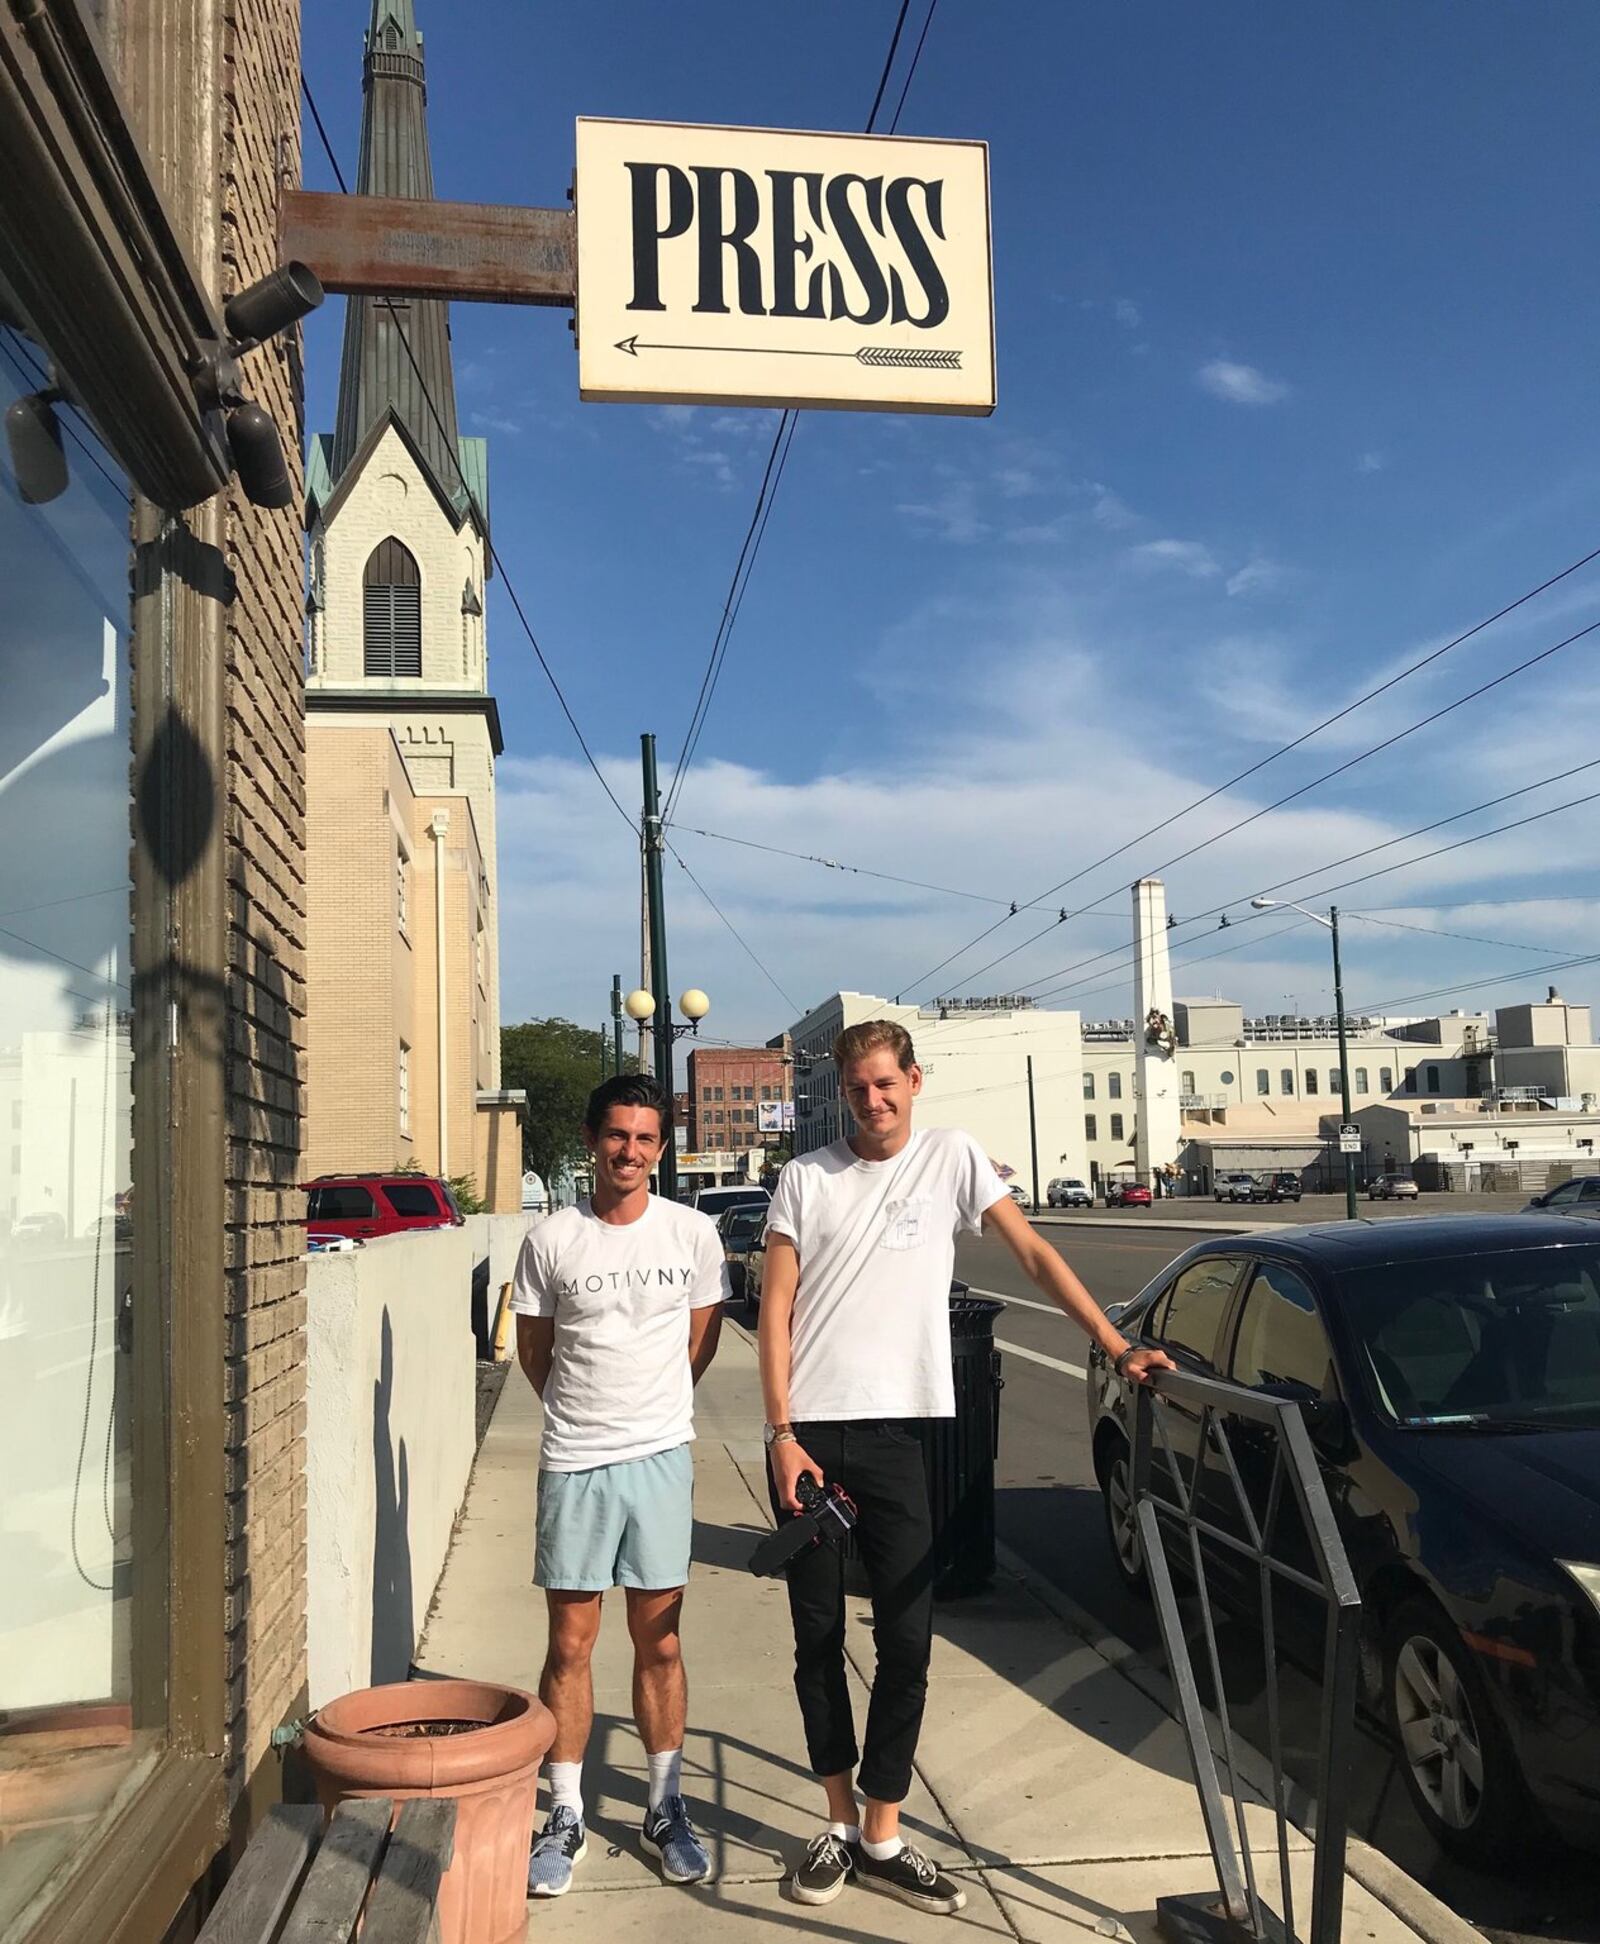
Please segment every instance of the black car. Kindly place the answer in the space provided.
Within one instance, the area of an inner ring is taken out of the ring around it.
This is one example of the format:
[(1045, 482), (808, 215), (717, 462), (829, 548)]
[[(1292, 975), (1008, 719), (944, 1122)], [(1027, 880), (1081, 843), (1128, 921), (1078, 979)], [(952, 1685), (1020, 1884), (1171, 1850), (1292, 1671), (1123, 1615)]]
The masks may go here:
[(1275, 1203), (1287, 1201), (1300, 1202), (1303, 1190), (1300, 1174), (1290, 1170), (1278, 1170), (1265, 1173), (1257, 1177), (1249, 1200)]
[[(1367, 1684), (1399, 1748), (1401, 1771), (1425, 1825), (1444, 1848), (1479, 1861), (1507, 1852), (1539, 1818), (1572, 1841), (1600, 1843), (1600, 1237), (1590, 1225), (1556, 1215), (1520, 1214), (1294, 1226), (1210, 1239), (1185, 1253), (1115, 1318), (1131, 1342), (1158, 1344), (1185, 1367), (1300, 1401), (1363, 1600)], [(1144, 1582), (1129, 1493), (1129, 1390), (1097, 1349), (1090, 1357), (1088, 1399), (1096, 1465), (1118, 1572), (1132, 1589)], [(1274, 1605), (1279, 1643), (1310, 1670), (1320, 1667), (1323, 1603), (1293, 1589)], [(1207, 1585), (1231, 1609), (1249, 1618), (1259, 1598), (1254, 1570), (1220, 1545), (1206, 1554)], [(1225, 1425), (1246, 1497), (1265, 1497), (1272, 1457), (1241, 1419)], [(1239, 1497), (1218, 1457), (1200, 1469), (1211, 1519), (1243, 1533)], [(1171, 1399), (1160, 1406), (1180, 1472), (1195, 1465), (1199, 1419)], [(1296, 1512), (1278, 1548), (1295, 1545)]]
[(768, 1210), (766, 1205), (736, 1207), (728, 1211), (719, 1224), (719, 1228), (728, 1265), (732, 1295), (744, 1299), (750, 1307), (746, 1276), (750, 1252), (758, 1245), (766, 1225)]

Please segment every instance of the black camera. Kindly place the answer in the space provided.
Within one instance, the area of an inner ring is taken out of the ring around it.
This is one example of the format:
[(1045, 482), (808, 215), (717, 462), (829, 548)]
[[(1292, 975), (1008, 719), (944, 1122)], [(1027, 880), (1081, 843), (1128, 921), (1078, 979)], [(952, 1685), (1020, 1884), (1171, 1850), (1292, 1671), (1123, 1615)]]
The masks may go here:
[(793, 1560), (821, 1543), (839, 1547), (858, 1521), (855, 1505), (839, 1485), (822, 1487), (808, 1472), (799, 1478), (795, 1492), (803, 1509), (760, 1540), (750, 1560), (750, 1570), (759, 1577), (781, 1577)]

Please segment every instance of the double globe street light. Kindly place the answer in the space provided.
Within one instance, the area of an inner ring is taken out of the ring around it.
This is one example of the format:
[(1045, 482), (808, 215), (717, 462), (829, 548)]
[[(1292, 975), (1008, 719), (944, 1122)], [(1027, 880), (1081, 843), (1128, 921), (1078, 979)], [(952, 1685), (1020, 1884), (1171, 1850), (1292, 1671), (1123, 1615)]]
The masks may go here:
[[(1337, 906), (1331, 906), (1325, 915), (1293, 901), (1256, 897), (1251, 900), (1252, 908), (1261, 911), (1277, 908), (1290, 908), (1330, 931), (1332, 943), (1334, 993), (1340, 1066), (1342, 1128), (1353, 1126), (1344, 997), (1343, 996)], [(1347, 1219), (1357, 1219), (1356, 1174), (1356, 1156), (1346, 1148), (1344, 1154), (1346, 1206)]]
[[(711, 1001), (704, 991), (696, 987), (687, 988), (678, 998), (678, 1008), (687, 1023), (679, 1024), (669, 1015), (656, 1022), (657, 998), (642, 986), (628, 994), (624, 1002), (625, 1011), (640, 1027), (649, 1024), (654, 1040), (656, 1077), (670, 1101), (674, 1091), (672, 1049), (677, 1037), (688, 1034), (698, 1034), (700, 1023), (711, 1010)], [(662, 1147), (657, 1169), (659, 1189), (664, 1198), (675, 1199), (677, 1192), (676, 1142), (670, 1138)]]

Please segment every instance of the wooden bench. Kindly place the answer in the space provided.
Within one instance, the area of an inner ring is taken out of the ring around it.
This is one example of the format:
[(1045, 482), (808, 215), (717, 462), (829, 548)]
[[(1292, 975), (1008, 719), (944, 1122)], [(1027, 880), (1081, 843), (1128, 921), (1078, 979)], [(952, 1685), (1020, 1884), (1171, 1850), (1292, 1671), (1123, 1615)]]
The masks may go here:
[(437, 1906), (440, 1881), (452, 1860), (456, 1812), (454, 1800), (429, 1798), (403, 1800), (396, 1816), (388, 1798), (343, 1802), (325, 1826), (322, 1811), (314, 1805), (276, 1805), (250, 1841), (200, 1934), (199, 1944), (347, 1944), (359, 1934), (366, 1944), (439, 1944)]

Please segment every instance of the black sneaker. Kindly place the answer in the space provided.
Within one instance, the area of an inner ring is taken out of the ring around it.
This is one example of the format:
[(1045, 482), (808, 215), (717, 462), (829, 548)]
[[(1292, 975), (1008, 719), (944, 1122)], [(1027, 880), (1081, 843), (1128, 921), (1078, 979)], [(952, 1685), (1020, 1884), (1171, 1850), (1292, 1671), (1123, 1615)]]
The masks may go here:
[(796, 1900), (809, 1905), (828, 1904), (836, 1898), (857, 1867), (860, 1846), (825, 1830), (811, 1841), (804, 1860), (791, 1877), (791, 1888)]
[(894, 1856), (886, 1860), (875, 1860), (862, 1845), (855, 1857), (856, 1872), (862, 1884), (886, 1893), (909, 1905), (933, 1914), (953, 1914), (963, 1909), (966, 1901), (965, 1892), (927, 1857), (907, 1844)]

